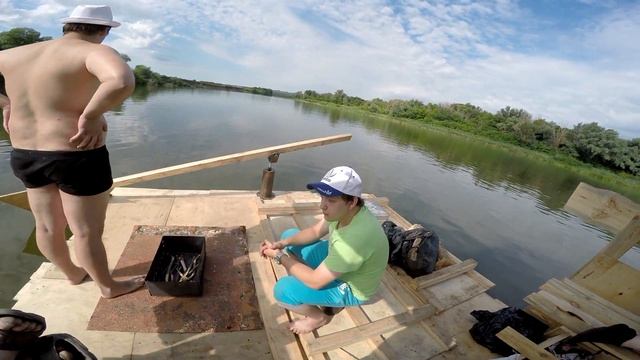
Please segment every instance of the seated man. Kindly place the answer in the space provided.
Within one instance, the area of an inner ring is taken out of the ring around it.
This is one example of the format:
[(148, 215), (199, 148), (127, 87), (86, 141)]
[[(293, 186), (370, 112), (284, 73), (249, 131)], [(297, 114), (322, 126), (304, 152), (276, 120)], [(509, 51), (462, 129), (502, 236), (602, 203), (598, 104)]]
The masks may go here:
[[(290, 331), (300, 334), (310, 332), (328, 323), (332, 319), (334, 307), (340, 309), (346, 306), (357, 306), (366, 302), (374, 295), (378, 288), (387, 264), (389, 251), (387, 239), (376, 217), (364, 206), (364, 202), (361, 198), (362, 184), (359, 176), (352, 168), (341, 166), (329, 171), (320, 182), (308, 184), (307, 188), (316, 190), (321, 196), (321, 209), (325, 217), (313, 226), (303, 230), (289, 229), (282, 233), (280, 242), (272, 243), (265, 241), (261, 248), (261, 256), (275, 259), (275, 262), (285, 267), (289, 276), (280, 279), (275, 285), (274, 296), (281, 306), (307, 317), (289, 324)], [(328, 234), (330, 240), (320, 240)]]

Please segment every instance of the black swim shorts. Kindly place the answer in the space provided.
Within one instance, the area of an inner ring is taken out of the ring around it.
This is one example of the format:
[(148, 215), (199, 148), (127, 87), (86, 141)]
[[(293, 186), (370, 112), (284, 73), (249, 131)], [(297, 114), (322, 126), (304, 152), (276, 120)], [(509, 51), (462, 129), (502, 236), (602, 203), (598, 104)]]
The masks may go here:
[(97, 195), (109, 189), (113, 183), (108, 151), (105, 145), (99, 148), (85, 151), (49, 151), (18, 149), (14, 149), (11, 153), (10, 163), (15, 176), (22, 180), (26, 188), (38, 188), (55, 183), (61, 191), (72, 195), (83, 196)]

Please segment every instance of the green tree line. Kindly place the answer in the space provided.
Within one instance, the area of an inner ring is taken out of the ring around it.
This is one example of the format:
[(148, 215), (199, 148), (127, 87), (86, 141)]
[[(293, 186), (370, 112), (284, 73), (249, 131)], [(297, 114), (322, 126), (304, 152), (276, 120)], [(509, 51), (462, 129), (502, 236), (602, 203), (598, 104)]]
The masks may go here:
[(455, 129), (500, 141), (514, 144), (542, 152), (566, 155), (582, 162), (640, 176), (640, 138), (629, 140), (621, 138), (615, 130), (604, 128), (596, 123), (580, 123), (569, 129), (542, 118), (534, 118), (526, 110), (506, 107), (495, 113), (491, 113), (471, 104), (445, 104), (423, 103), (417, 100), (384, 100), (377, 98), (370, 100), (348, 95), (342, 90), (338, 90), (333, 93), (321, 93), (311, 90), (296, 93), (296, 98), (309, 101), (335, 104), (354, 107), (373, 113), (388, 115), (396, 118), (411, 119)]
[[(150, 67), (143, 65), (136, 65), (133, 70), (137, 87), (145, 87), (149, 89), (168, 88), (205, 88), (244, 92), (268, 96), (274, 96), (273, 89), (258, 87), (247, 87), (203, 81), (191, 80), (165, 75), (152, 71)], [(0, 32), (0, 51), (11, 48), (51, 39), (51, 37), (42, 37), (38, 31), (30, 28), (15, 28), (8, 31)], [(0, 75), (0, 91), (4, 93), (4, 78)], [(128, 63), (132, 59), (126, 54), (121, 54), (122, 59)], [(280, 92), (278, 95), (286, 95), (287, 93)]]

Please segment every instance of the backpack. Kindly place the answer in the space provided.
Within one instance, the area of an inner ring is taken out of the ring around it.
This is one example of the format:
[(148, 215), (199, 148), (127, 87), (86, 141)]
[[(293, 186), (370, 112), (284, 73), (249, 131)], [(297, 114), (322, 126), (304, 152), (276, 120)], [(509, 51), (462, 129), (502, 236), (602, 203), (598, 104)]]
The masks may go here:
[(414, 278), (420, 276), (434, 272), (439, 253), (439, 238), (436, 233), (419, 225), (415, 225), (408, 229), (404, 230), (391, 221), (385, 221), (382, 226), (389, 243), (389, 256), (388, 263), (401, 267), (410, 276)]

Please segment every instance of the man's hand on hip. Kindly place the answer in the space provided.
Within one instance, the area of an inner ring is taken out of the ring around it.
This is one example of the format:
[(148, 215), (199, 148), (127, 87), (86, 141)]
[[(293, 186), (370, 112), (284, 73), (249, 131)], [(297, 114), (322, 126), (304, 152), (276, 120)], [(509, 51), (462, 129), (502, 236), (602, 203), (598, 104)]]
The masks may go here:
[(75, 145), (77, 149), (88, 150), (94, 149), (104, 145), (106, 134), (108, 129), (106, 121), (103, 114), (96, 118), (88, 118), (83, 115), (81, 115), (78, 122), (78, 132), (68, 141), (73, 145)]

